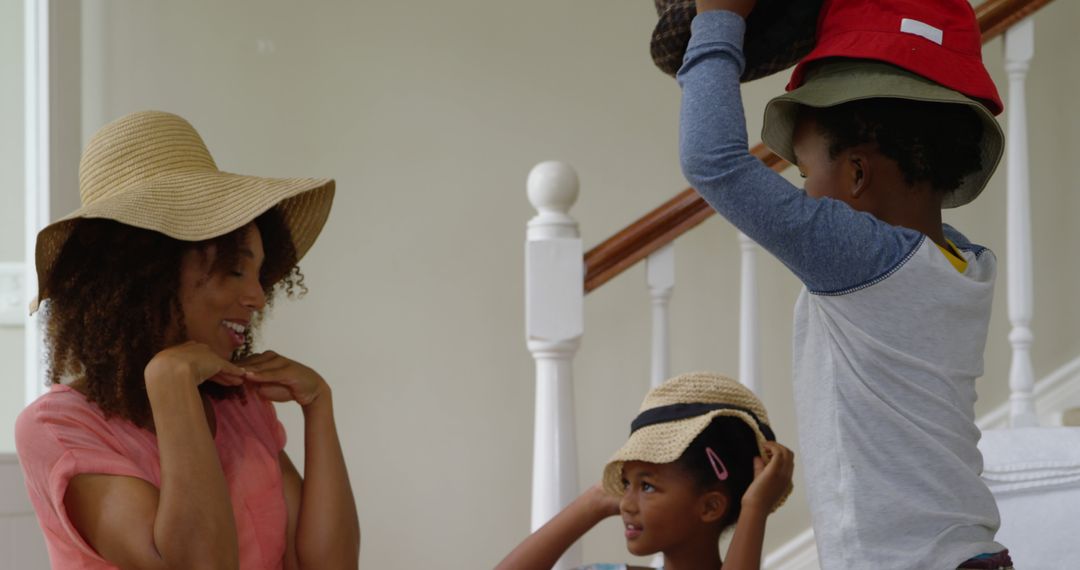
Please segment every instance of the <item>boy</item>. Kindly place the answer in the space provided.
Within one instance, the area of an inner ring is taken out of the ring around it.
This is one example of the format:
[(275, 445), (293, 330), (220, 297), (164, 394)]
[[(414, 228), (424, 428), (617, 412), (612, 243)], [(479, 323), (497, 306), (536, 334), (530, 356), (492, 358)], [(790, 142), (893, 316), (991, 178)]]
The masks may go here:
[(698, 0), (690, 43), (678, 78), (683, 88), (681, 155), (685, 177), (717, 211), (787, 265), (805, 285), (795, 308), (793, 366), (800, 446), (821, 568), (1011, 568), (1005, 549), (993, 539), (1000, 522), (994, 499), (980, 477), (979, 431), (974, 423), (975, 380), (981, 374), (995, 275), (995, 256), (941, 221), (941, 208), (966, 204), (982, 190), (1001, 156), (1003, 135), (986, 105), (1000, 113), (1000, 100), (981, 63), (975, 15), (965, 0), (885, 3), (847, 0), (823, 3), (816, 48), (795, 71), (789, 92), (769, 102), (762, 138), (779, 154), (797, 166), (806, 183), (802, 193), (748, 154), (739, 90), (745, 17), (754, 6), (754, 0)]

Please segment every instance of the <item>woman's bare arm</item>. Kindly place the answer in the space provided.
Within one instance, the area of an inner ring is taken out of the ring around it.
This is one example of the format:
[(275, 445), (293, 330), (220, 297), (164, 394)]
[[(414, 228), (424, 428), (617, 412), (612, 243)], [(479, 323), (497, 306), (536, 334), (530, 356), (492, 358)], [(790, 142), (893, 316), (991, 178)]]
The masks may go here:
[(246, 380), (257, 385), (260, 395), (275, 402), (295, 401), (301, 405), (305, 423), (304, 474), (303, 480), (284, 452), (280, 459), (288, 511), (290, 515), (286, 567), (290, 569), (355, 569), (359, 565), (360, 531), (355, 503), (334, 419), (332, 393), (326, 382), (312, 369), (273, 352), (265, 352), (240, 362), (249, 372)]
[(120, 567), (153, 570), (179, 568), (235, 569), (238, 565), (238, 544), (230, 497), (198, 387), (208, 377), (222, 383), (238, 384), (242, 382), (242, 370), (215, 355), (202, 344), (188, 343), (160, 352), (146, 368), (146, 385), (159, 447), (161, 474), (160, 490), (142, 479), (102, 474), (81, 474), (70, 480), (64, 501), (69, 518), (87, 542), (105, 559)]

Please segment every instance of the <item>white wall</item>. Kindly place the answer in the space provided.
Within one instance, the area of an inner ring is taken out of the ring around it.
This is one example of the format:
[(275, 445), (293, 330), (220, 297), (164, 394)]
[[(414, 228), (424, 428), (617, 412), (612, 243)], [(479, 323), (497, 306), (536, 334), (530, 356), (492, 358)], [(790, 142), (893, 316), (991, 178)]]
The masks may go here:
[(22, 471), (14, 454), (0, 453), (0, 567), (7, 569), (28, 570), (45, 570), (50, 566), (41, 528), (38, 524), (31, 504), (25, 492)]
[[(575, 209), (586, 245), (594, 244), (684, 187), (677, 160), (678, 88), (650, 65), (647, 43), (656, 15), (648, 2), (493, 2), (485, 0), (297, 3), (286, 0), (178, 3), (98, 0), (84, 3), (84, 139), (103, 122), (137, 109), (156, 108), (177, 112), (194, 122), (224, 170), (265, 175), (334, 175), (340, 192), (329, 225), (303, 266), (311, 292), (304, 301), (279, 303), (263, 343), (315, 366), (334, 384), (340, 425), (364, 529), (363, 562), (372, 568), (490, 567), (528, 532), (534, 370), (523, 340), (522, 282), (524, 223), (532, 214), (524, 193), (524, 177), (534, 163), (556, 157), (577, 166), (583, 189)], [(1080, 236), (1064, 223), (1080, 211), (1068, 166), (1080, 150), (1080, 127), (1067, 97), (1077, 91), (1077, 61), (1059, 47), (1073, 38), (1066, 24), (1080, 19), (1077, 3), (1056, 1), (1038, 16), (1039, 49), (1031, 85), (1036, 260), (1035, 370), (1040, 377), (1078, 353), (1078, 268), (1071, 246)], [(649, 301), (639, 267), (588, 296), (585, 339), (576, 366), (581, 484), (596, 480), (608, 455), (621, 443), (648, 383)], [(737, 372), (737, 247), (734, 229), (716, 217), (678, 243), (678, 285), (673, 304), (673, 369)], [(795, 443), (790, 378), (790, 313), (799, 285), (778, 263), (766, 258), (761, 265), (764, 396), (781, 440)], [(1004, 178), (1000, 174), (979, 201), (948, 219), (1004, 256)], [(1008, 364), (1004, 279), (1000, 281), (979, 411), (1003, 402)], [(800, 481), (794, 499), (770, 523), (767, 548), (782, 544), (809, 524)], [(585, 540), (586, 560), (627, 560), (617, 522), (608, 520)], [(780, 90), (785, 78), (776, 77), (746, 86), (749, 127), (756, 142), (764, 101)], [(302, 455), (300, 415), (284, 408), (294, 459)], [(999, 40), (985, 51), (1003, 92)]]

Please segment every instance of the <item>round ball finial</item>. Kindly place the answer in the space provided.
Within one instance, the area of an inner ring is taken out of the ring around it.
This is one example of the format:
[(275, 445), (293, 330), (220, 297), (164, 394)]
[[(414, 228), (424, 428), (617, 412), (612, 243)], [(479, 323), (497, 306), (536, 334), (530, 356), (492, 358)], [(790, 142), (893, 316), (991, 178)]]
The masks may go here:
[(527, 194), (530, 202), (539, 212), (550, 211), (566, 214), (576, 201), (579, 190), (579, 181), (576, 173), (572, 167), (566, 163), (555, 161), (546, 161), (536, 165), (529, 173), (527, 181)]

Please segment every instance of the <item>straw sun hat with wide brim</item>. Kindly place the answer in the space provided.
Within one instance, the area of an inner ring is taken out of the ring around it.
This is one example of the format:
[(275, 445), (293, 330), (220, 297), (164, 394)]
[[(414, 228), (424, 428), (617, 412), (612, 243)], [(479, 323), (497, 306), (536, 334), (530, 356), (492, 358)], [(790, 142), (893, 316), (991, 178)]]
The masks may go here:
[[(814, 48), (816, 24), (823, 0), (759, 0), (747, 18), (743, 50), (746, 62), (741, 81), (745, 82), (764, 77), (791, 67)], [(696, 14), (695, 0), (654, 0), (659, 17), (651, 38), (650, 49), (654, 64), (667, 75), (675, 76), (681, 66), (691, 35), (691, 23)]]
[[(606, 492), (615, 495), (623, 495), (622, 468), (624, 462), (631, 461), (664, 464), (676, 461), (696, 438), (718, 417), (725, 416), (737, 418), (743, 421), (755, 435), (760, 456), (767, 455), (764, 446), (767, 441), (775, 441), (764, 406), (753, 392), (735, 380), (713, 373), (700, 372), (680, 375), (668, 380), (648, 393), (632, 426), (632, 432), (626, 443), (614, 454), (605, 467), (601, 483)], [(790, 486), (775, 508), (783, 504), (792, 491)]]
[(874, 98), (890, 98), (963, 105), (975, 111), (983, 126), (980, 150), (982, 169), (965, 177), (958, 188), (943, 197), (942, 208), (953, 208), (969, 203), (979, 195), (995, 171), (1004, 151), (1004, 135), (998, 123), (989, 109), (979, 102), (961, 93), (916, 74), (884, 62), (862, 59), (831, 58), (820, 60), (807, 67), (801, 86), (771, 100), (766, 106), (761, 140), (778, 155), (795, 165), (793, 138), (800, 107), (825, 108), (853, 101)]
[[(196, 242), (221, 236), (246, 225), (271, 208), (278, 207), (291, 235), (298, 260), (309, 250), (327, 220), (334, 195), (335, 180), (323, 178), (266, 178), (233, 174), (219, 170), (200, 136), (188, 122), (177, 115), (156, 111), (144, 111), (128, 115), (104, 126), (89, 141), (80, 162), (79, 185), (82, 207), (40, 231), (36, 243), (36, 265), (39, 287), (38, 298), (31, 307), (31, 313), (50, 293), (45, 287), (59, 255), (78, 220), (88, 218), (110, 219), (124, 224), (162, 233), (178, 240)], [(285, 275), (269, 276), (274, 283)]]

